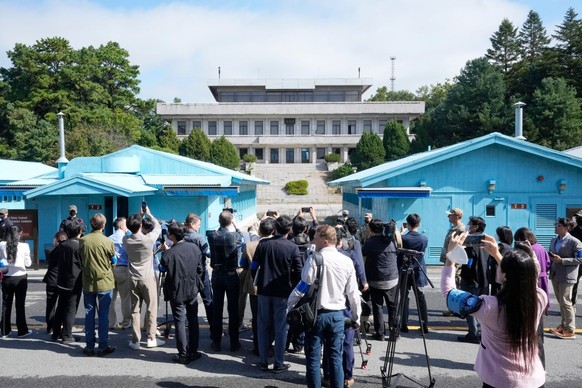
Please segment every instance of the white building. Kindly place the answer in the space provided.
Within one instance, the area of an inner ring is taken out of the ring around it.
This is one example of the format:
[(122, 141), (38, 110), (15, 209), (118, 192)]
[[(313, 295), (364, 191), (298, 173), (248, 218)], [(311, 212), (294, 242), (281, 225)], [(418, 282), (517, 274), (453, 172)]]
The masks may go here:
[(325, 155), (333, 152), (340, 154), (342, 161), (347, 161), (357, 144), (362, 133), (374, 131), (382, 137), (385, 124), (390, 120), (395, 120), (403, 124), (408, 132), (411, 121), (424, 112), (424, 102), (362, 102), (362, 96), (371, 86), (371, 79), (299, 79), (217, 80), (209, 81), (209, 88), (218, 103), (157, 103), (157, 113), (170, 123), (180, 138), (188, 137), (193, 128), (202, 128), (211, 140), (223, 135), (236, 147), (241, 158), (245, 154), (254, 154), (261, 163), (314, 163), (323, 159)]

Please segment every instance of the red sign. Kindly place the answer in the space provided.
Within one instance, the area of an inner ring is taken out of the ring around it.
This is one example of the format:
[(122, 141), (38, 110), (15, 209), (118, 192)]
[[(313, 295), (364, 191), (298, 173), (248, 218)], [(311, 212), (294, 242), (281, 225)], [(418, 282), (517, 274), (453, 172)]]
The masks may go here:
[(102, 205), (100, 204), (91, 204), (93, 205), (88, 205), (88, 209), (91, 210), (102, 210)]
[(511, 204), (511, 209), (527, 209), (527, 204)]
[(36, 240), (38, 231), (37, 213), (37, 209), (28, 209), (26, 210), (9, 210), (9, 217), (13, 224), (19, 225), (22, 229), (21, 240)]

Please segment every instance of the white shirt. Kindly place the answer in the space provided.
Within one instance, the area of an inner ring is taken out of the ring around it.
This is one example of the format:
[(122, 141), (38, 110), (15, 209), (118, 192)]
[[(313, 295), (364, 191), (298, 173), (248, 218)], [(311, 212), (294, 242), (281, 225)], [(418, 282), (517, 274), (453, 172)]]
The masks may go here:
[[(13, 263), (9, 265), (9, 271), (3, 276), (22, 276), (27, 274), (26, 267), (31, 266), (32, 262), (31, 263), (30, 246), (26, 243), (19, 242), (17, 248), (17, 252), (16, 257)], [(2, 241), (0, 244), (0, 259), (5, 258), (7, 259), (6, 250), (6, 242)]]
[[(321, 249), (320, 253), (323, 255), (323, 262), (321, 270), (321, 274), (318, 303), (318, 309), (335, 310), (340, 311), (346, 309), (346, 295), (349, 301), (353, 319), (359, 323), (359, 318), (361, 313), (360, 294), (358, 289), (354, 265), (351, 259), (337, 251), (336, 247), (327, 247)], [(315, 281), (317, 274), (317, 266), (313, 256), (309, 256), (305, 263), (302, 273), (302, 282), (306, 283), (310, 285)], [(289, 307), (293, 307), (298, 300), (291, 301), (294, 294), (292, 291), (289, 302)]]

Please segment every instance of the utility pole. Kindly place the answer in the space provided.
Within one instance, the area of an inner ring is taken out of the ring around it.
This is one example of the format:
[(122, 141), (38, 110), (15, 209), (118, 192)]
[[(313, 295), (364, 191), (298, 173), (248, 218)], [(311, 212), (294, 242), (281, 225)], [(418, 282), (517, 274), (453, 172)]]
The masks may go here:
[(395, 62), (396, 58), (395, 56), (391, 56), (390, 58), (391, 62), (391, 75), (390, 79), (391, 83), (391, 91), (394, 91), (395, 89)]

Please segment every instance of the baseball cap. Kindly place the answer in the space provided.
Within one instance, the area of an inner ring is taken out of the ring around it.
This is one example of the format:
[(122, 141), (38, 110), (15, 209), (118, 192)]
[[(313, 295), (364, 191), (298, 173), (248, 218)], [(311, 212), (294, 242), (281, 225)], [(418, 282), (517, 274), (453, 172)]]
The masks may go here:
[(371, 213), (365, 213), (364, 218), (368, 218), (371, 219), (373, 218), (373, 214)]
[(76, 205), (70, 205), (69, 207), (69, 211), (74, 210), (76, 212), (78, 211)]
[(463, 214), (463, 211), (461, 209), (457, 208), (454, 208), (446, 212), (448, 216), (453, 214), (460, 218), (462, 218)]
[(342, 213), (342, 215), (349, 215), (349, 211), (347, 210), (343, 210)]
[(8, 212), (9, 211), (5, 208), (0, 208), (0, 214), (7, 214)]

